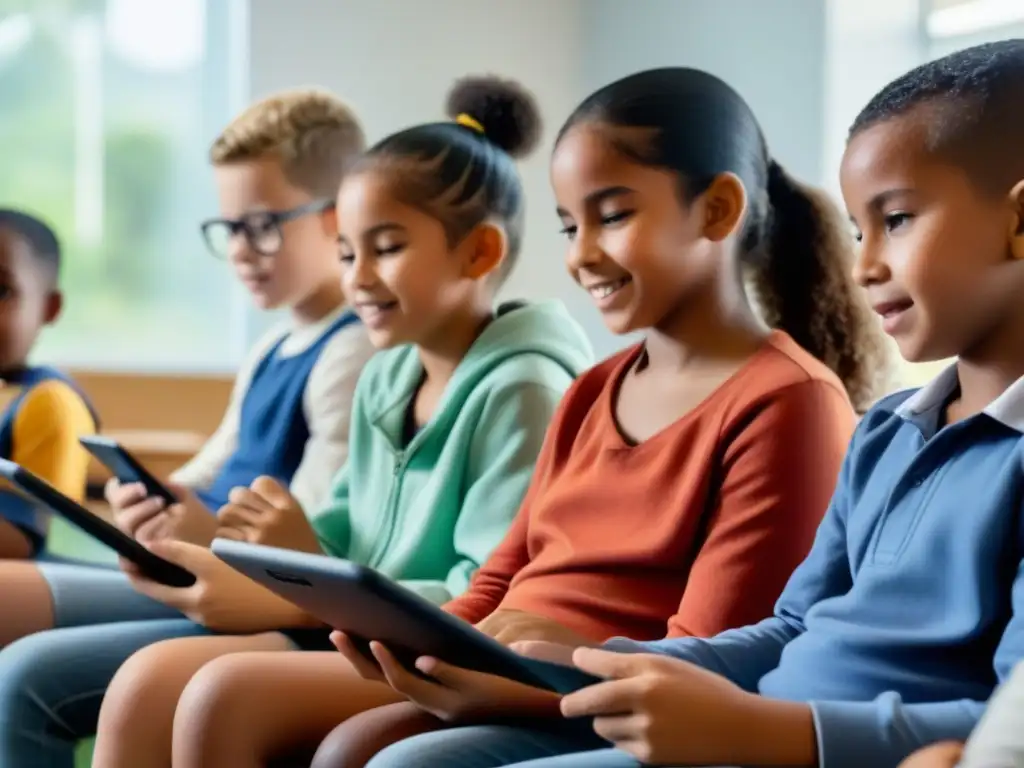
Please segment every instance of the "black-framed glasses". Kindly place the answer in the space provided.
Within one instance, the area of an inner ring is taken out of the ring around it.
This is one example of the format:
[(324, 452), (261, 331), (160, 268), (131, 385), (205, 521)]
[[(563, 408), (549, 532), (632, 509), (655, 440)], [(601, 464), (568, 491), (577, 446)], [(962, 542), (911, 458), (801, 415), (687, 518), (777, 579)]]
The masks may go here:
[(202, 222), (200, 228), (209, 252), (217, 258), (227, 258), (230, 253), (230, 245), (233, 238), (242, 235), (254, 252), (264, 256), (272, 256), (281, 249), (283, 242), (282, 224), (308, 215), (321, 213), (334, 207), (334, 201), (329, 199), (318, 199), (287, 210), (269, 211), (256, 211), (246, 214), (238, 219), (212, 219)]

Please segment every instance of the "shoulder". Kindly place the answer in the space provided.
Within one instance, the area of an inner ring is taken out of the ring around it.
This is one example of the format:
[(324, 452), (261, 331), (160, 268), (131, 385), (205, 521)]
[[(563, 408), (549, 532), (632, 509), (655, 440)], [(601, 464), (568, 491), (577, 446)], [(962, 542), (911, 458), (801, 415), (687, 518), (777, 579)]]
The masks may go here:
[(319, 352), (312, 374), (314, 378), (334, 380), (339, 377), (347, 377), (354, 373), (362, 372), (367, 363), (377, 352), (361, 324), (355, 323), (345, 326), (332, 333), (325, 341)]
[(15, 416), (15, 422), (18, 429), (22, 429), (54, 431), (67, 430), (76, 434), (91, 432), (95, 429), (94, 418), (90, 409), (83, 397), (72, 385), (59, 379), (49, 379), (33, 386), (23, 396)]
[(259, 337), (249, 349), (242, 361), (239, 371), (239, 378), (247, 377), (251, 372), (267, 355), (273, 348), (277, 344), (287, 337), (290, 332), (290, 326), (288, 322), (283, 321), (272, 326)]
[(802, 412), (824, 409), (832, 410), (851, 420), (855, 417), (852, 404), (839, 378), (823, 363), (804, 350), (784, 333), (775, 332), (761, 351), (725, 385), (728, 395), (725, 399), (727, 413), (734, 418), (745, 419), (753, 412), (774, 408)]

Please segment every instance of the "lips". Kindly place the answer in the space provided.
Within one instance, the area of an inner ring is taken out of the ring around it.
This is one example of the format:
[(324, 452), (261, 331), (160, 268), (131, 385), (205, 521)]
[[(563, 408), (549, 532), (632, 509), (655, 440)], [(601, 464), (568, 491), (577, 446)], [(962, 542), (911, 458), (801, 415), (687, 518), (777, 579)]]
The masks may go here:
[(258, 290), (270, 281), (270, 275), (264, 274), (249, 274), (247, 275), (240, 275), (241, 282), (251, 290)]
[(631, 282), (631, 278), (627, 277), (623, 277), (614, 280), (595, 282), (587, 284), (585, 288), (592, 297), (599, 301), (607, 299), (627, 285)]
[(873, 308), (876, 313), (885, 318), (900, 314), (913, 306), (913, 302), (907, 299), (882, 302), (874, 305)]
[(874, 311), (882, 317), (882, 326), (886, 333), (892, 335), (898, 332), (907, 313), (914, 305), (912, 301), (908, 299), (896, 299), (877, 303), (873, 305)]
[(357, 301), (354, 306), (357, 313), (364, 323), (371, 328), (376, 328), (386, 324), (392, 311), (396, 309), (398, 305), (397, 301), (382, 301), (377, 300), (373, 301)]

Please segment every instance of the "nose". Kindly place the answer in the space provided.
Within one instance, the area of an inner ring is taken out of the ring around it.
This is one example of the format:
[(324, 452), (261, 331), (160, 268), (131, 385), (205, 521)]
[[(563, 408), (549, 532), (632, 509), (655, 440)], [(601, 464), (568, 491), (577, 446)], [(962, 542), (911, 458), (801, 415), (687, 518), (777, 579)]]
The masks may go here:
[(870, 240), (865, 236), (856, 250), (852, 272), (852, 276), (855, 282), (862, 287), (887, 282), (891, 276), (889, 267), (884, 257), (881, 245), (872, 239)]
[(365, 289), (374, 287), (378, 281), (375, 260), (356, 254), (354, 258), (348, 265), (344, 275), (346, 284), (353, 289)]
[(586, 267), (596, 265), (601, 259), (602, 252), (598, 244), (597, 237), (589, 232), (585, 227), (578, 227), (575, 238), (570, 242), (566, 257), (566, 265), (571, 275), (575, 274)]
[(228, 260), (235, 265), (255, 262), (259, 259), (259, 255), (252, 248), (243, 233), (239, 232), (231, 235), (227, 243), (226, 249)]

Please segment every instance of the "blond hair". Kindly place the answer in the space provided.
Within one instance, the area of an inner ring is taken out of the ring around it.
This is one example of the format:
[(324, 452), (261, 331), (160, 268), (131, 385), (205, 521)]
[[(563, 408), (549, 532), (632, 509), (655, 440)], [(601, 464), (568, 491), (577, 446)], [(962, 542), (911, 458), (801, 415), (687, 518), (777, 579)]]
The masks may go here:
[(362, 128), (353, 111), (344, 103), (331, 94), (320, 90), (304, 89), (275, 94), (253, 104), (236, 117), (213, 142), (209, 154), (210, 162), (216, 166), (270, 157), (277, 157), (288, 181), (315, 196), (333, 198), (347, 168), (364, 149), (365, 141)]

